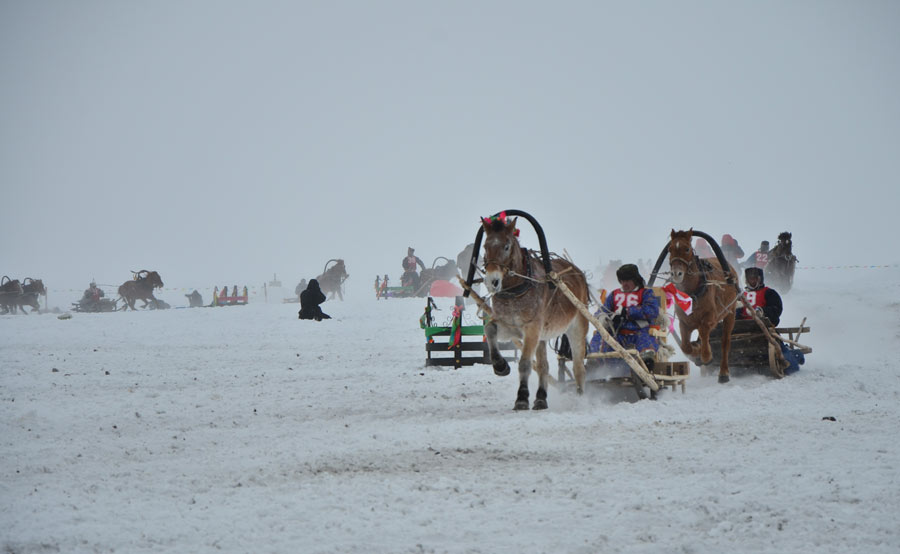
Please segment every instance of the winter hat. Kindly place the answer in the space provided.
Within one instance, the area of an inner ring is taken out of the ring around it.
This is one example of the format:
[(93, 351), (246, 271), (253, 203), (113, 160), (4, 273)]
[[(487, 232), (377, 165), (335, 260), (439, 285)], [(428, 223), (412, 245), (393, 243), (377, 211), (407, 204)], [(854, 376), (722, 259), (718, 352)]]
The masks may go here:
[(639, 285), (639, 288), (643, 288), (645, 285), (644, 279), (640, 275), (638, 267), (634, 264), (625, 264), (618, 268), (616, 272), (616, 276), (619, 281), (630, 280)]

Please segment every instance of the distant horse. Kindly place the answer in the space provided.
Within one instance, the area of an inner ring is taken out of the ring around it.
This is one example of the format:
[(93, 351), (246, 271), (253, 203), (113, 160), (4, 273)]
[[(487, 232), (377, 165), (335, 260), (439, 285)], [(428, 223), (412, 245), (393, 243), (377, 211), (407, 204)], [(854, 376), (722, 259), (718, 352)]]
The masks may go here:
[[(701, 259), (694, 252), (691, 245), (694, 230), (678, 231), (672, 229), (668, 251), (671, 270), (671, 280), (679, 290), (693, 297), (692, 311), (688, 315), (675, 303), (681, 336), (681, 349), (686, 355), (699, 358), (702, 363), (709, 363), (713, 357), (709, 341), (710, 332), (722, 321), (723, 325), (722, 340), (722, 356), (718, 381), (724, 383), (730, 380), (728, 361), (732, 331), (735, 323), (738, 288), (736, 284), (738, 277), (735, 269), (729, 265), (726, 272), (718, 259)], [(698, 330), (699, 346), (689, 340), (694, 329)]]
[[(502, 376), (510, 374), (510, 366), (500, 352), (498, 341), (511, 339), (521, 343), (521, 355), (518, 362), (519, 386), (514, 409), (519, 410), (529, 409), (528, 380), (534, 363), (539, 379), (533, 409), (547, 409), (548, 362), (546, 342), (565, 333), (573, 352), (573, 368), (578, 392), (582, 394), (585, 380), (584, 355), (588, 325), (587, 318), (555, 287), (550, 284), (546, 276), (546, 268), (536, 256), (521, 247), (517, 238), (516, 217), (507, 221), (506, 211), (482, 221), (484, 236), (484, 283), (492, 295), (490, 320), (485, 326), (485, 333), (495, 374)], [(586, 279), (582, 271), (569, 261), (554, 257), (550, 262), (551, 270), (557, 273), (580, 301), (587, 304), (589, 291)], [(539, 226), (532, 220), (540, 235), (543, 251), (545, 246)], [(517, 215), (527, 215), (516, 210)]]
[[(432, 284), (436, 280), (451, 280), (457, 273), (457, 262), (444, 257), (437, 257), (433, 262), (431, 268), (426, 268), (421, 271), (419, 278), (419, 284), (416, 296), (424, 297), (428, 295)], [(437, 266), (438, 260), (445, 260), (444, 264)]]
[(473, 254), (478, 254), (474, 252), (474, 243), (470, 243), (457, 255), (456, 262), (457, 268), (464, 276), (468, 274), (469, 268), (473, 262), (478, 267), (478, 259), (473, 260)]
[(23, 314), (27, 314), (24, 306), (31, 306), (32, 312), (36, 312), (40, 313), (40, 303), (38, 297), (40, 295), (47, 297), (47, 291), (41, 279), (33, 279), (29, 277), (23, 280), (23, 294), (17, 298), (18, 307), (21, 308)]
[(2, 314), (13, 313), (17, 313), (19, 297), (25, 292), (19, 280), (13, 280), (4, 275), (0, 281), (0, 309)]
[[(343, 299), (342, 292), (342, 287), (343, 283), (349, 276), (346, 271), (345, 264), (343, 259), (332, 259), (325, 263), (325, 268), (322, 274), (318, 275), (316, 278), (323, 294), (328, 295), (333, 299), (336, 294), (342, 302)], [(336, 263), (330, 267), (327, 266), (332, 262)]]
[(769, 261), (765, 269), (766, 280), (774, 289), (783, 294), (788, 292), (792, 287), (795, 269), (798, 259), (792, 254), (792, 234), (786, 231), (779, 234), (777, 244), (770, 254)]
[(153, 296), (153, 290), (164, 286), (160, 276), (156, 271), (142, 270), (138, 272), (132, 272), (134, 276), (132, 280), (127, 281), (118, 288), (118, 294), (126, 304), (122, 306), (122, 310), (126, 310), (129, 306), (132, 310), (136, 310), (134, 305), (136, 300), (140, 299), (144, 303), (142, 308), (146, 308), (150, 301), (154, 301), (154, 305), (158, 307), (157, 299)]

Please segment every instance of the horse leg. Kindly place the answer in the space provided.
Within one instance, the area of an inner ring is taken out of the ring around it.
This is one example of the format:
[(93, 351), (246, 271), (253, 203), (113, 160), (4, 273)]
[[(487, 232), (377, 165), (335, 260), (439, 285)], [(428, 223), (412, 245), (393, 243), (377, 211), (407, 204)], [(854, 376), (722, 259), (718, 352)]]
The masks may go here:
[(533, 404), (532, 409), (536, 410), (547, 409), (547, 390), (549, 370), (549, 363), (547, 355), (547, 348), (546, 341), (538, 341), (538, 343), (535, 354), (535, 369), (538, 374), (539, 381), (535, 399)]
[(720, 365), (720, 370), (718, 380), (719, 383), (727, 383), (730, 379), (730, 373), (728, 363), (732, 333), (735, 323), (736, 316), (733, 311), (723, 320), (722, 327), (722, 357)]
[(709, 340), (709, 336), (715, 323), (711, 326), (708, 324), (699, 325), (698, 331), (700, 342), (699, 353), (701, 362), (704, 364), (708, 364), (712, 358), (712, 353)]
[[(514, 406), (514, 410), (525, 410), (529, 409), (529, 397), (528, 380), (532, 370), (533, 362), (538, 343), (538, 336), (539, 330), (536, 328), (526, 330), (523, 342), (522, 351), (518, 362), (519, 382), (519, 386), (517, 394), (517, 399)], [(546, 389), (544, 395), (544, 403), (546, 403)], [(546, 348), (544, 354), (546, 360)]]
[(503, 357), (499, 347), (497, 337), (498, 331), (496, 322), (489, 322), (484, 328), (485, 336), (487, 340), (490, 360), (496, 375), (501, 376), (509, 375), (510, 371), (509, 365), (505, 358)]
[(577, 394), (581, 395), (584, 391), (585, 375), (585, 368), (584, 364), (588, 323), (585, 317), (578, 315), (570, 325), (565, 334), (567, 338), (572, 352), (573, 368), (573, 372), (576, 383)]
[(679, 320), (679, 328), (681, 335), (681, 347), (684, 354), (691, 357), (695, 357), (699, 355), (697, 348), (692, 344), (690, 339), (693, 329), (688, 326), (685, 322)]

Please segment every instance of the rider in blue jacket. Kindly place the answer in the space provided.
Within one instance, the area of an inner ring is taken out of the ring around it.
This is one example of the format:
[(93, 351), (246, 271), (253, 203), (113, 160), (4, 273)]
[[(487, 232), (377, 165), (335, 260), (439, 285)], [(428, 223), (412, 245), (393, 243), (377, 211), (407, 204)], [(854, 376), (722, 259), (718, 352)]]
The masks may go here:
[[(660, 312), (659, 300), (652, 290), (645, 287), (645, 283), (635, 264), (625, 264), (617, 270), (616, 275), (621, 287), (609, 294), (597, 315), (605, 315), (610, 318), (617, 341), (626, 349), (633, 348), (639, 351), (645, 359), (654, 358), (659, 347), (656, 338), (649, 333), (650, 327), (658, 317)], [(608, 352), (613, 350), (611, 346), (603, 342), (599, 332), (594, 332), (589, 348), (589, 352)]]

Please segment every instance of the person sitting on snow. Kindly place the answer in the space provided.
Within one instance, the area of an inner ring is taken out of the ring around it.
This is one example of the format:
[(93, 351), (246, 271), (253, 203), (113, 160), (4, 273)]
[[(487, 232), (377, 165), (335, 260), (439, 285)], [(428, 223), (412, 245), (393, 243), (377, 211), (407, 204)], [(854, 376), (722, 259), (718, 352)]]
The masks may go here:
[[(747, 267), (745, 271), (745, 288), (743, 296), (758, 315), (765, 318), (774, 325), (778, 326), (783, 308), (782, 299), (778, 293), (764, 284), (764, 270), (757, 267)], [(737, 319), (753, 319), (743, 306), (737, 310)]]
[[(659, 345), (656, 338), (650, 334), (651, 325), (655, 323), (660, 313), (659, 299), (652, 290), (645, 287), (645, 282), (635, 264), (624, 264), (615, 272), (621, 287), (608, 294), (604, 304), (596, 314), (600, 316), (605, 315), (611, 323), (615, 339), (624, 348), (637, 350), (648, 368), (652, 371)], [(603, 341), (599, 332), (595, 331), (588, 348), (589, 352), (609, 352), (613, 350), (612, 346)], [(632, 376), (639, 398), (646, 398), (641, 380), (636, 376)]]
[(320, 305), (326, 300), (326, 296), (322, 293), (317, 279), (311, 279), (306, 289), (300, 295), (301, 310), (299, 312), (299, 319), (303, 319), (319, 321), (332, 318), (330, 316), (322, 312)]

